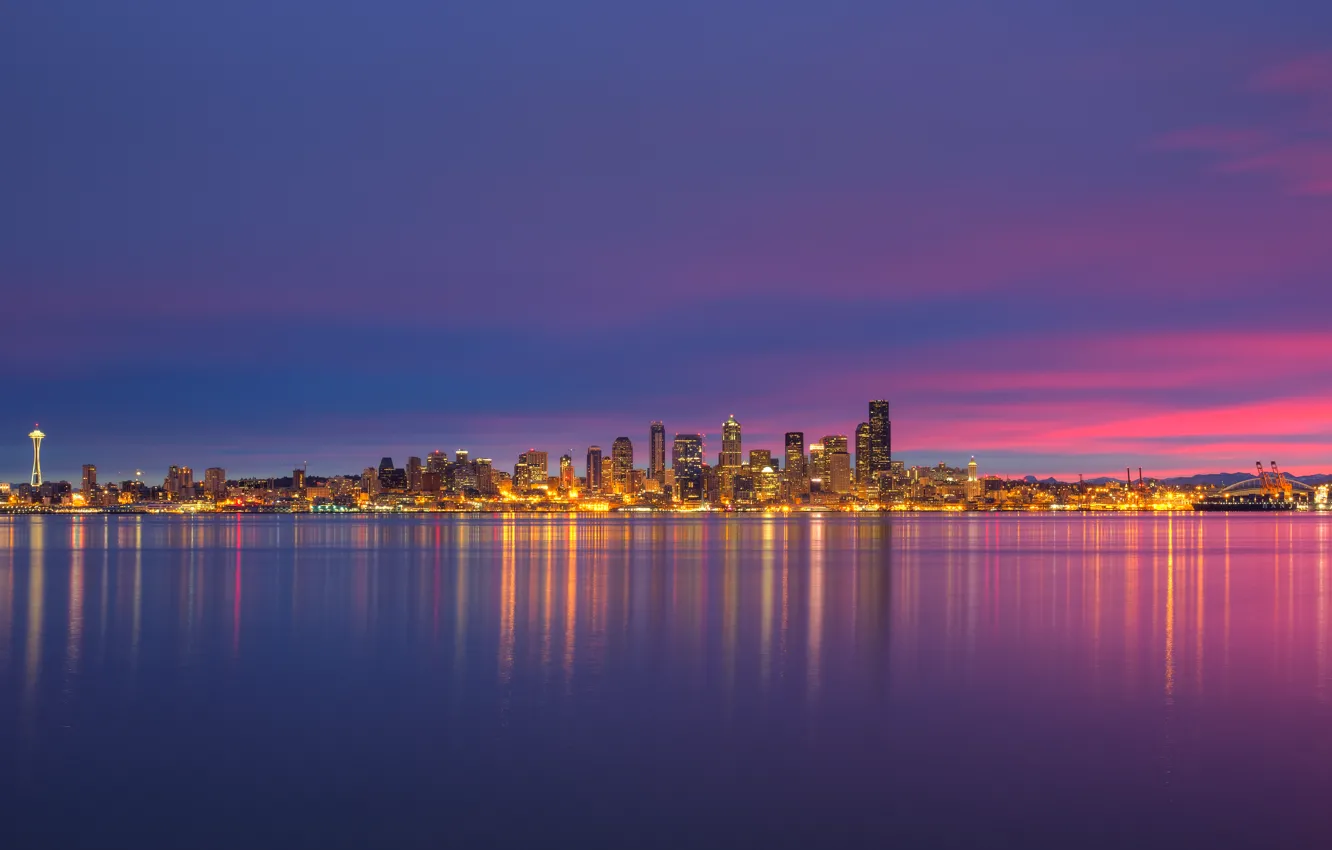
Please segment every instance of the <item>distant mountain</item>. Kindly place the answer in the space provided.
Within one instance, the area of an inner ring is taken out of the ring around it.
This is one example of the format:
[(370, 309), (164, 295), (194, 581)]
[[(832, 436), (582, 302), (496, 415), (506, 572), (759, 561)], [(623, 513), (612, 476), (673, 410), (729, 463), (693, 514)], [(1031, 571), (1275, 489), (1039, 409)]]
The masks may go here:
[[(1164, 483), (1175, 486), (1186, 487), (1204, 486), (1223, 487), (1229, 486), (1235, 483), (1256, 477), (1256, 472), (1240, 472), (1203, 474), (1163, 479)], [(1301, 476), (1287, 475), (1287, 477), (1311, 486), (1316, 486), (1332, 481), (1332, 475), (1326, 474), (1311, 474)]]

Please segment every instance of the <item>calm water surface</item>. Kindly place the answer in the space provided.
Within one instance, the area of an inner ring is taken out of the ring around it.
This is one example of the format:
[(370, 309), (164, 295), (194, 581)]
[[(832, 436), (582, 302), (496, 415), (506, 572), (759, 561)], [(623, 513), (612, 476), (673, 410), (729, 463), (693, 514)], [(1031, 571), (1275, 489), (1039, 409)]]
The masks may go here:
[(629, 518), (25, 517), (0, 519), (0, 845), (7, 847), (651, 846), (1332, 847), (1332, 520), (1316, 516), (1012, 517)]

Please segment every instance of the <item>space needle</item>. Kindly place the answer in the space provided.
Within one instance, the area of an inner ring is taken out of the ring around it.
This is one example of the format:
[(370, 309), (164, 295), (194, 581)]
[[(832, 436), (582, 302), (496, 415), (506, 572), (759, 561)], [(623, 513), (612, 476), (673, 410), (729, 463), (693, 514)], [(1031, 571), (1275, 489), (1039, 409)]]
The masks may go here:
[(31, 486), (36, 487), (40, 487), (42, 483), (42, 479), (40, 463), (40, 452), (41, 442), (46, 435), (35, 426), (33, 431), (28, 436), (32, 440), (34, 453), (33, 462), (33, 468), (31, 478)]

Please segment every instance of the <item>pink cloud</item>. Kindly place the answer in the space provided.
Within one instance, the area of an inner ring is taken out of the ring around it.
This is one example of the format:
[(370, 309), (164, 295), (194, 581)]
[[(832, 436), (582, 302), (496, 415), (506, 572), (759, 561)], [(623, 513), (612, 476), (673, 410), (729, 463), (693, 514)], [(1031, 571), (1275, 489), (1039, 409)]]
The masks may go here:
[(1153, 142), (1152, 148), (1167, 151), (1186, 151), (1213, 154), (1218, 158), (1214, 168), (1220, 174), (1265, 174), (1275, 179), (1291, 194), (1309, 196), (1332, 195), (1332, 127), (1327, 118), (1328, 99), (1332, 96), (1332, 52), (1301, 57), (1269, 67), (1252, 76), (1245, 90), (1265, 96), (1280, 94), (1297, 96), (1306, 103), (1304, 109), (1278, 118), (1268, 127), (1203, 127), (1186, 128), (1166, 134)]
[(1299, 57), (1264, 69), (1251, 78), (1248, 88), (1253, 91), (1313, 94), (1318, 93), (1332, 93), (1332, 52)]

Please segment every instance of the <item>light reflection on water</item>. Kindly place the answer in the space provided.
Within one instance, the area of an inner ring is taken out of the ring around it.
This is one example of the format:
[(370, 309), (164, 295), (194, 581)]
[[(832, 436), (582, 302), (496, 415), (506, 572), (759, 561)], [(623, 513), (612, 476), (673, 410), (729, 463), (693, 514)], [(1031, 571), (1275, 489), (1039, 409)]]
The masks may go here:
[[(289, 831), (330, 843), (385, 839), (431, 845), (445, 835), (605, 842), (651, 823), (649, 845), (691, 840), (703, 828), (778, 845), (799, 840), (1020, 840), (1029, 846), (1152, 844), (1164, 827), (1235, 844), (1332, 838), (1316, 794), (1332, 791), (1328, 576), (1329, 521), (1317, 516), (974, 516), (814, 517), (634, 517), (25, 517), (0, 519), (0, 757), (0, 791), (23, 810), (28, 838), (82, 840), (81, 822), (54, 823), (32, 815), (98, 783), (87, 814), (153, 793), (203, 815), (209, 804), (177, 798), (185, 781), (234, 813), (223, 828), (191, 837), (196, 845), (275, 840)], [(144, 846), (172, 844), (160, 821), (119, 814), (117, 836)], [(499, 799), (531, 809), (532, 822), (494, 822)], [(332, 799), (344, 808), (315, 816)], [(578, 813), (594, 797), (598, 814)]]

